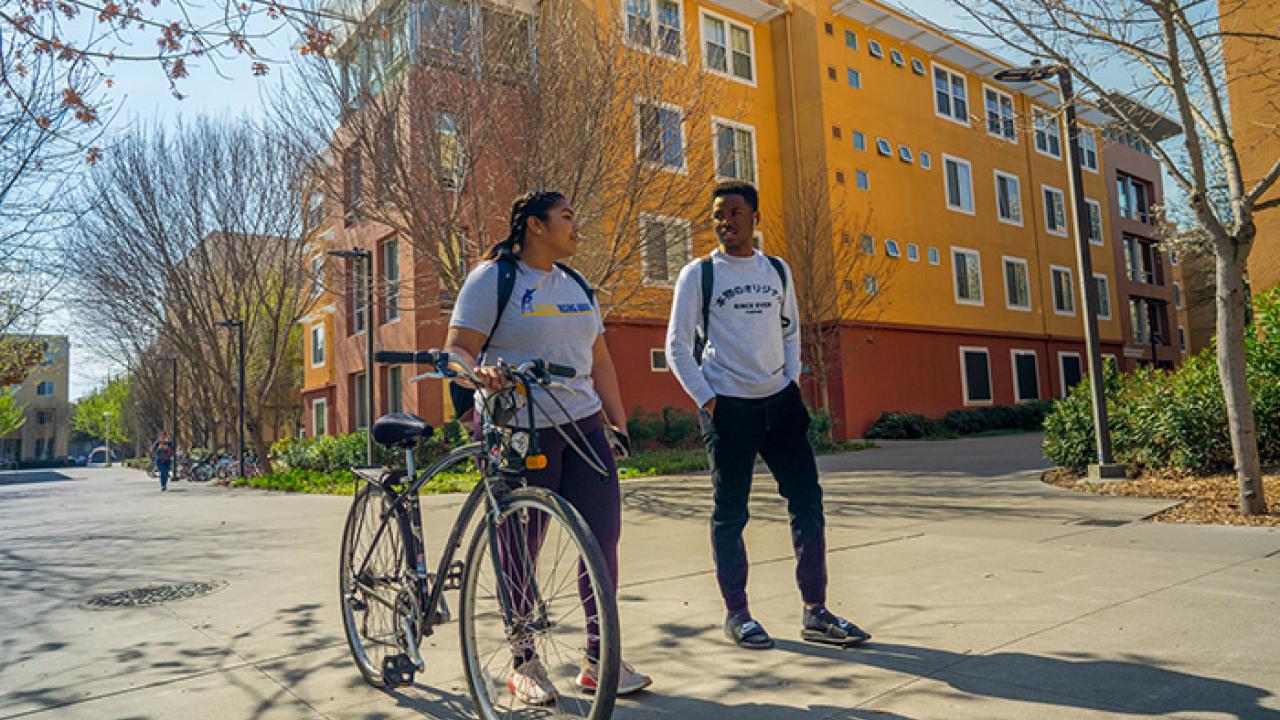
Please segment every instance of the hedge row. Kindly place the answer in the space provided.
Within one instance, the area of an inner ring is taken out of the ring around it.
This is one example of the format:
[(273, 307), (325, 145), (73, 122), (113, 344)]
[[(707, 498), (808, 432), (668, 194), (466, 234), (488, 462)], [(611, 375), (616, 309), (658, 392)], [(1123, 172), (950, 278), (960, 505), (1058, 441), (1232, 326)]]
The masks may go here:
[(1041, 400), (1013, 406), (994, 406), (953, 410), (949, 412), (940, 419), (934, 419), (919, 414), (900, 412), (889, 412), (882, 414), (866, 433), (868, 439), (900, 440), (905, 439), (945, 439), (996, 431), (1032, 431), (1041, 429), (1047, 413), (1052, 409), (1055, 401)]

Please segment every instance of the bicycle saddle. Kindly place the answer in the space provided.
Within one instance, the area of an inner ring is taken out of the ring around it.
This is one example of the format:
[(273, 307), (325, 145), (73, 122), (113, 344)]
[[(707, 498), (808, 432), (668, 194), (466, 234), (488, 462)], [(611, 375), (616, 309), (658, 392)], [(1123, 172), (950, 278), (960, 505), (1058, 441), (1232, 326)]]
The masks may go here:
[(429, 438), (433, 432), (432, 426), (420, 417), (407, 413), (391, 413), (381, 417), (374, 422), (372, 429), (372, 434), (374, 441), (384, 446), (406, 448), (412, 447), (421, 439)]

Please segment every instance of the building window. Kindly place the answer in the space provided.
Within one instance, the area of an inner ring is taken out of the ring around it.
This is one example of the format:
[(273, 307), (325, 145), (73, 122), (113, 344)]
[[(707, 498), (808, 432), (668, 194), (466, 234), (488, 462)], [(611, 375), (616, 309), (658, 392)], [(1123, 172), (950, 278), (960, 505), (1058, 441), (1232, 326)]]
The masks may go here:
[(669, 372), (669, 366), (667, 362), (667, 357), (663, 348), (651, 348), (649, 352), (650, 364), (651, 371), (658, 372)]
[(1163, 276), (1159, 262), (1159, 254), (1154, 243), (1134, 236), (1126, 235), (1124, 239), (1126, 263), (1129, 279), (1136, 283), (1163, 285)]
[(952, 247), (952, 253), (955, 289), (955, 300), (958, 304), (983, 305), (980, 253), (975, 250)]
[(323, 436), (328, 434), (327, 420), (328, 419), (327, 406), (327, 400), (323, 398), (318, 398), (313, 400), (311, 404), (312, 426), (312, 433), (313, 437)]
[(928, 261), (930, 265), (936, 266), (940, 264), (940, 254), (938, 248), (932, 246), (928, 248)]
[(404, 407), (403, 402), (403, 382), (402, 367), (397, 365), (388, 368), (386, 378), (387, 382), (386, 395), (387, 409), (389, 413), (403, 412)]
[(753, 127), (721, 119), (713, 119), (716, 148), (716, 171), (718, 179), (741, 180), (756, 183), (755, 144), (755, 131)]
[(1098, 273), (1093, 274), (1093, 285), (1098, 318), (1104, 320), (1108, 320), (1112, 319), (1112, 307), (1109, 286), (1109, 280), (1106, 275)]
[(857, 34), (850, 30), (845, 30), (844, 35), (845, 43), (846, 47), (853, 50), (857, 50), (858, 46)]
[(1049, 234), (1066, 237), (1067, 231), (1064, 194), (1061, 190), (1047, 186), (1042, 186), (1044, 204), (1046, 230)]
[(1062, 383), (1062, 396), (1066, 397), (1070, 390), (1081, 382), (1083, 378), (1083, 368), (1080, 353), (1062, 353), (1058, 354), (1060, 375)]
[(691, 224), (683, 219), (641, 214), (640, 223), (644, 246), (643, 267), (645, 280), (649, 283), (664, 286), (673, 283), (682, 268), (688, 263), (691, 250)]
[(343, 186), (344, 224), (349, 225), (353, 224), (359, 219), (363, 201), (363, 183), (362, 158), (357, 148), (347, 149), (344, 158), (344, 167)]
[(827, 71), (829, 81), (837, 81), (837, 72), (835, 67), (828, 66)]
[(919, 262), (919, 249), (917, 243), (907, 243), (907, 259), (912, 262)]
[(935, 114), (968, 126), (969, 119), (967, 104), (967, 86), (965, 77), (948, 69), (934, 64)]
[(890, 49), (890, 55), (891, 63), (895, 66), (900, 68), (905, 66), (905, 58), (899, 49)]
[(909, 164), (913, 162), (914, 158), (911, 150), (907, 145), (900, 144), (898, 147), (898, 156), (900, 160)]
[(324, 192), (320, 190), (313, 190), (307, 195), (306, 210), (306, 217), (308, 230), (314, 231), (324, 223), (325, 217), (324, 211), (325, 197)]
[(945, 182), (947, 207), (952, 210), (972, 214), (974, 210), (972, 185), (971, 164), (967, 161), (944, 155)]
[(1055, 313), (1061, 315), (1075, 315), (1074, 293), (1071, 269), (1059, 266), (1051, 266), (1051, 274)]
[(892, 157), (893, 153), (891, 142), (884, 138), (877, 138), (877, 153), (886, 157)]
[(682, 25), (682, 11), (680, 3), (669, 0), (625, 0), (626, 30), (626, 37), (629, 44), (643, 50), (656, 52), (674, 59), (683, 58)]
[(683, 110), (677, 106), (643, 101), (637, 101), (638, 140), (638, 156), (643, 160), (665, 169), (680, 171), (685, 170), (684, 125)]
[(1016, 143), (1017, 139), (1014, 106), (1012, 97), (1008, 94), (986, 86), (984, 92), (988, 133)]
[(51, 381), (41, 381), (36, 388), (36, 394), (39, 396), (49, 396), (54, 394), (54, 383)]
[(436, 125), (438, 164), (442, 187), (446, 189), (458, 189), (462, 185), (464, 173), (464, 156), (457, 118), (454, 114), (446, 111), (438, 111), (436, 118)]
[(865, 134), (860, 131), (855, 130), (851, 131), (853, 146), (855, 150), (864, 151), (866, 150), (866, 141)]
[(845, 174), (842, 170), (835, 170), (835, 182), (842, 185), (846, 183)]
[(847, 80), (848, 84), (851, 88), (858, 89), (862, 88), (861, 76), (860, 71), (848, 67), (847, 72)]
[(877, 40), (871, 39), (868, 42), (869, 55), (878, 59), (884, 58), (884, 53), (881, 45)]
[(923, 62), (917, 58), (912, 58), (910, 62), (913, 73), (921, 76), (925, 75), (925, 68)]
[(318, 324), (311, 327), (311, 367), (316, 368), (325, 365), (326, 359), (325, 332), (325, 328), (323, 324)]
[(873, 296), (878, 294), (878, 279), (876, 275), (872, 274), (866, 274), (864, 277), (864, 291), (869, 296)]
[(875, 255), (875, 242), (874, 237), (868, 234), (862, 234), (860, 240), (860, 249), (863, 254), (868, 255)]
[(325, 256), (322, 254), (317, 254), (311, 257), (310, 264), (311, 298), (314, 300), (324, 293), (324, 279)]
[(824, 22), (824, 30), (825, 34), (830, 36), (834, 34), (834, 28), (831, 22)]
[(1006, 298), (1006, 307), (1012, 310), (1031, 311), (1031, 302), (1029, 286), (1029, 273), (1028, 264), (1025, 259), (1009, 257), (1003, 257)]
[(929, 152), (925, 151), (919, 151), (919, 166), (923, 169), (931, 169), (931, 156)]
[(1086, 170), (1097, 173), (1098, 169), (1098, 155), (1096, 138), (1092, 131), (1080, 130), (1078, 135), (1081, 166)]
[(385, 305), (385, 317), (387, 323), (400, 319), (400, 307), (399, 302), (401, 281), (400, 279), (398, 249), (398, 240), (393, 238), (383, 243), (383, 262)]
[(960, 352), (964, 405), (979, 405), (990, 404), (993, 399), (990, 374), (989, 354), (987, 348), (960, 347)]
[(36, 424), (40, 426), (46, 426), (52, 423), (52, 412), (47, 410), (39, 410), (36, 414)]
[(1174, 301), (1176, 309), (1183, 309), (1183, 298), (1181, 286), (1177, 280), (1172, 283)]
[(855, 180), (857, 188), (864, 190), (869, 190), (869, 176), (866, 170), (855, 170)]
[(363, 332), (367, 329), (366, 280), (368, 273), (367, 263), (361, 258), (352, 258), (350, 262), (352, 267), (352, 279), (348, 289), (351, 297), (351, 334), (357, 334)]
[(831, 129), (833, 139), (840, 140), (842, 137), (842, 132), (839, 126), (833, 125)]
[(1145, 223), (1152, 223), (1152, 216), (1150, 210), (1150, 205), (1153, 197), (1151, 185), (1143, 181), (1123, 173), (1117, 173), (1117, 194), (1119, 205), (1120, 215), (1125, 218)]
[(901, 252), (899, 243), (893, 239), (885, 239), (884, 243), (885, 245), (885, 253), (887, 257), (897, 258), (901, 257)]
[(704, 68), (714, 73), (753, 84), (755, 79), (753, 31), (747, 26), (736, 23), (727, 18), (702, 10), (702, 29), (704, 48)]
[(1013, 376), (1016, 402), (1026, 402), (1040, 399), (1040, 395), (1037, 356), (1034, 350), (1015, 350), (1011, 351), (1013, 370)]
[(1187, 353), (1187, 344), (1185, 326), (1179, 325), (1177, 329), (1180, 352)]
[(362, 372), (353, 374), (351, 384), (352, 396), (354, 400), (352, 409), (353, 415), (353, 425), (357, 430), (367, 427), (369, 423), (369, 399), (367, 373)]
[(1002, 222), (1019, 226), (1023, 224), (1021, 208), (1020, 181), (1017, 176), (998, 171), (994, 171), (998, 219)]
[(1089, 223), (1088, 226), (1088, 242), (1095, 245), (1104, 245), (1104, 236), (1102, 220), (1101, 207), (1099, 203), (1094, 200), (1086, 199), (1085, 201), (1088, 212)]
[(1057, 159), (1061, 159), (1061, 140), (1057, 116), (1037, 108), (1033, 108), (1033, 122), (1036, 151)]

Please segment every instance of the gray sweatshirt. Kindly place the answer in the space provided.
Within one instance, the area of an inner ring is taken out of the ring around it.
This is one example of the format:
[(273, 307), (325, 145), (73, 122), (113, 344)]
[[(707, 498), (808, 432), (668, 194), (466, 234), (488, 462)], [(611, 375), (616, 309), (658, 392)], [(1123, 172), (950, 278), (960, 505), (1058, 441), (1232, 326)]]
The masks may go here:
[(745, 398), (763, 398), (777, 393), (800, 376), (800, 325), (790, 267), (784, 265), (788, 277), (785, 292), (777, 271), (766, 257), (758, 251), (749, 257), (733, 257), (716, 250), (711, 255), (714, 273), (708, 340), (702, 364), (698, 365), (693, 354), (694, 336), (702, 321), (701, 257), (682, 269), (676, 283), (666, 342), (666, 352), (669, 363), (678, 380), (700, 408), (717, 395)]

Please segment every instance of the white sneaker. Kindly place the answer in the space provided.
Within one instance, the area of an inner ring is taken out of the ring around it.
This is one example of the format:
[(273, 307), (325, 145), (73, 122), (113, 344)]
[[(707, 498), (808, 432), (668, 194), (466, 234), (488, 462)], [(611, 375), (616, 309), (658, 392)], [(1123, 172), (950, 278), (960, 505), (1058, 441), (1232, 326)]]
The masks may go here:
[[(652, 678), (636, 671), (632, 666), (625, 662), (620, 662), (617, 695), (624, 695), (636, 692), (652, 685)], [(598, 685), (598, 662), (588, 656), (584, 660), (582, 669), (576, 681), (577, 686), (586, 692), (594, 692)]]
[(545, 705), (553, 702), (558, 698), (558, 693), (539, 658), (533, 658), (523, 663), (511, 673), (507, 686), (512, 695), (524, 703), (531, 705)]

